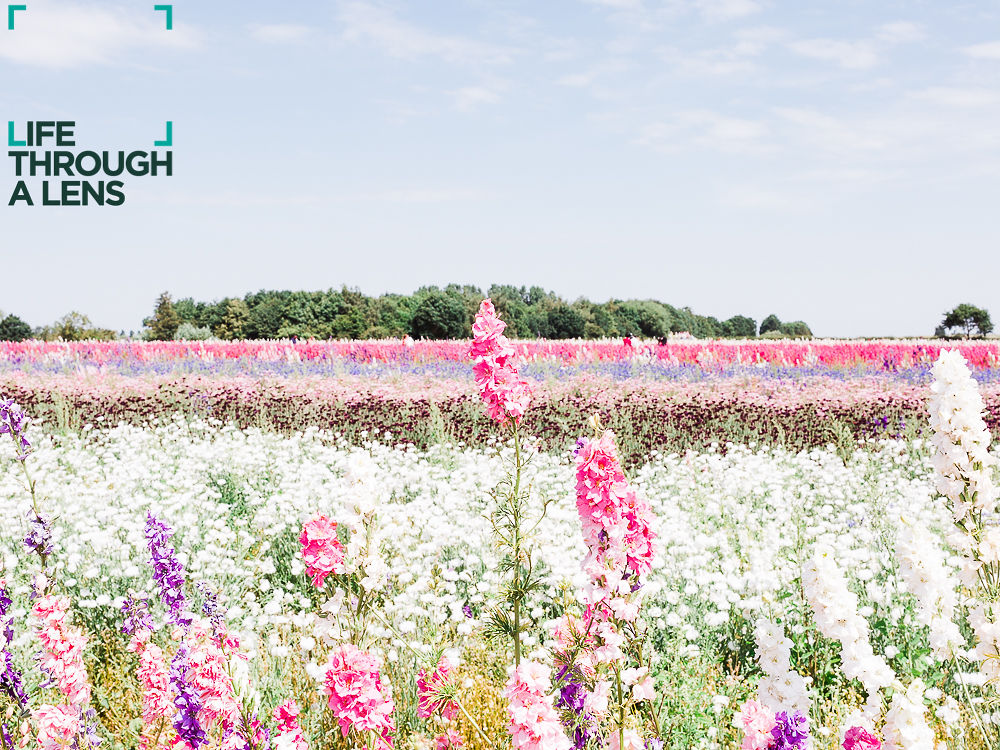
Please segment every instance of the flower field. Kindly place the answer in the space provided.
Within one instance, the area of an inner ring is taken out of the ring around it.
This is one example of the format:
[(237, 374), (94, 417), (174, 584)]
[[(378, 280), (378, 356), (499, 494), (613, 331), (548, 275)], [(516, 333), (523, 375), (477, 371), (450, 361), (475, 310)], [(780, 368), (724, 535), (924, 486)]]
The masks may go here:
[(660, 750), (664, 748), (985, 750), (1000, 744), (1000, 709), (994, 680), (1000, 673), (1000, 528), (995, 525), (997, 451), (989, 447), (1000, 424), (1000, 390), (993, 343), (972, 343), (944, 352), (933, 342), (510, 342), (486, 301), (469, 342), (199, 342), (0, 345), (0, 404), (0, 747), (294, 749), (468, 748)]

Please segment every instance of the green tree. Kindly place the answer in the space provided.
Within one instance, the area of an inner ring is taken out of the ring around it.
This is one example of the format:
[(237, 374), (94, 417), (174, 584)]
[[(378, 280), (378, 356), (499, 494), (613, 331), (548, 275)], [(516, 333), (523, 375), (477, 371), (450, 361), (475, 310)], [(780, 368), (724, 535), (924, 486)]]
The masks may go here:
[(942, 324), (945, 329), (961, 331), (967, 339), (976, 333), (982, 337), (993, 331), (993, 325), (988, 311), (964, 302), (945, 314)]
[(410, 328), (411, 335), (415, 338), (444, 339), (453, 339), (469, 337), (471, 330), (471, 321), (467, 319), (467, 314), (463, 300), (458, 296), (437, 291), (426, 293), (414, 312)]
[(808, 325), (802, 321), (794, 321), (781, 324), (780, 331), (785, 335), (796, 338), (807, 338), (812, 337), (812, 332)]
[(578, 311), (566, 304), (560, 304), (548, 311), (548, 320), (551, 337), (557, 339), (580, 338), (584, 336), (586, 325), (585, 319)]
[(250, 311), (245, 301), (241, 299), (230, 299), (226, 301), (222, 319), (212, 332), (219, 338), (225, 340), (240, 339), (244, 337), (244, 331), (250, 319)]
[(32, 327), (15, 315), (9, 315), (0, 320), (0, 340), (7, 341), (22, 341), (32, 337)]
[(149, 328), (149, 339), (154, 340), (173, 340), (180, 324), (181, 320), (175, 309), (171, 298), (168, 292), (164, 292), (158, 297), (154, 315), (143, 323)]
[(722, 323), (726, 330), (726, 335), (737, 338), (751, 338), (755, 337), (757, 332), (756, 323), (752, 318), (740, 315), (736, 315)]
[(781, 331), (781, 321), (776, 315), (770, 314), (761, 323), (759, 331), (761, 335), (774, 331)]

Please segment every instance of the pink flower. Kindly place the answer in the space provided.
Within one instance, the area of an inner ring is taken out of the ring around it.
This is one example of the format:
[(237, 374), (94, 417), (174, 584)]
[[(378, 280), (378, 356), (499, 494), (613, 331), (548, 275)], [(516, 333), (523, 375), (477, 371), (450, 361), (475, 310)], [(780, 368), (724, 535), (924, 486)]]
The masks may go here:
[(52, 680), (73, 706), (82, 707), (90, 701), (91, 689), (82, 654), (86, 646), (86, 637), (80, 629), (71, 626), (68, 613), (69, 603), (68, 598), (47, 595), (36, 600), (32, 613), (39, 620), (36, 633), (43, 649), (39, 661), (41, 668), (50, 675)]
[(79, 707), (70, 705), (43, 705), (31, 711), (31, 715), (37, 729), (38, 750), (63, 750), (71, 745), (82, 728)]
[(453, 666), (447, 658), (442, 656), (433, 674), (428, 677), (425, 670), (420, 670), (417, 681), (418, 695), (418, 716), (422, 718), (430, 718), (436, 711), (440, 710), (441, 715), (448, 720), (454, 719), (458, 711), (458, 705), (452, 701), (439, 698), (438, 693), (447, 683)]
[(475, 380), (490, 417), (504, 426), (511, 418), (516, 423), (521, 419), (529, 405), (531, 396), (528, 384), (519, 374), (513, 360), (514, 349), (503, 333), (506, 324), (497, 317), (493, 306), (489, 299), (484, 299), (481, 304), (473, 326), (473, 341), (468, 354), (474, 359), (473, 370)]
[(329, 696), (329, 706), (338, 721), (345, 738), (352, 728), (360, 732), (372, 731), (383, 748), (392, 748), (392, 734), (395, 730), (393, 714), (394, 706), (390, 687), (382, 678), (379, 671), (381, 665), (376, 658), (350, 644), (343, 644), (331, 653), (322, 692)]
[(298, 718), (300, 710), (295, 700), (289, 700), (277, 707), (273, 713), (273, 717), (276, 723), (276, 734), (274, 740), (275, 750), (308, 750), (308, 744), (302, 732)]
[(460, 748), (465, 746), (461, 736), (456, 730), (449, 728), (446, 733), (435, 738), (435, 750), (450, 750), (453, 748)]
[(548, 669), (536, 662), (524, 662), (512, 672), (503, 693), (508, 702), (508, 710), (511, 721), (510, 726), (513, 747), (517, 750), (569, 750), (572, 746), (564, 731), (558, 714), (553, 706), (553, 698), (549, 693), (551, 685)]
[(163, 652), (157, 645), (149, 640), (149, 631), (141, 630), (131, 641), (129, 649), (139, 654), (139, 665), (137, 673), (143, 696), (142, 719), (144, 728), (140, 737), (139, 746), (141, 750), (145, 750), (151, 746), (153, 739), (151, 735), (158, 730), (154, 729), (164, 720), (168, 725), (176, 712), (172, 696), (169, 672)]
[(577, 506), (585, 541), (593, 554), (602, 565), (634, 574), (641, 577), (650, 571), (655, 553), (655, 534), (651, 527), (653, 516), (650, 506), (630, 489), (621, 467), (612, 431), (607, 429), (599, 439), (581, 439), (576, 450), (577, 474)]
[(744, 738), (740, 750), (766, 750), (773, 739), (772, 730), (776, 725), (775, 715), (770, 709), (754, 700), (747, 700), (740, 710), (739, 723), (744, 729)]
[(882, 745), (879, 739), (862, 727), (851, 727), (846, 733), (842, 747), (846, 750), (881, 750)]
[(325, 579), (330, 574), (342, 574), (346, 572), (344, 564), (345, 549), (337, 539), (337, 523), (328, 519), (325, 515), (317, 514), (304, 524), (299, 540), (308, 573), (316, 587), (322, 587)]

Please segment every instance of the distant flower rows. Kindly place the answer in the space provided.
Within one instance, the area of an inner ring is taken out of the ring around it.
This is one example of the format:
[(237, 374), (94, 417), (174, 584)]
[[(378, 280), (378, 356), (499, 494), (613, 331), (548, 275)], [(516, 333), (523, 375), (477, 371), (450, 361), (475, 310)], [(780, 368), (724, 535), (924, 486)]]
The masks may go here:
[[(570, 366), (624, 364), (635, 366), (639, 372), (654, 375), (666, 368), (693, 368), (707, 372), (760, 368), (801, 369), (823, 373), (840, 370), (862, 374), (895, 373), (912, 369), (926, 374), (943, 348), (958, 350), (974, 371), (990, 370), (1000, 365), (1000, 341), (973, 341), (943, 346), (939, 340), (821, 340), (797, 341), (672, 339), (663, 344), (648, 340), (615, 339), (611, 340), (560, 340), (510, 341), (511, 347), (529, 378), (538, 365)], [(279, 375), (306, 372), (357, 368), (361, 366), (392, 366), (402, 370), (455, 364), (467, 373), (468, 341), (396, 340), (356, 341), (266, 341), (46, 342), (42, 341), (0, 342), (0, 364), (3, 368), (34, 367), (43, 369), (94, 368), (136, 373), (183, 369), (202, 371), (226, 362), (232, 374), (243, 368), (249, 373), (269, 371)]]

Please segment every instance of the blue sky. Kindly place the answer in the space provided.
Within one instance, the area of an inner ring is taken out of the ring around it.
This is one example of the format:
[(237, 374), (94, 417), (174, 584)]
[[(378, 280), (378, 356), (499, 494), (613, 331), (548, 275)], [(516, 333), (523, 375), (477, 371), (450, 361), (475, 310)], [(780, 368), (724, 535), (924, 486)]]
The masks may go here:
[[(318, 289), (349, 284), (369, 293), (409, 292), (424, 284), (501, 282), (544, 286), (568, 298), (652, 297), (722, 318), (735, 314), (805, 319), (822, 335), (930, 334), (944, 310), (964, 300), (988, 307), (1000, 319), (1000, 8), (993, 2), (781, 2), (765, 0), (340, 1), (174, 2), (174, 31), (166, 32), (154, 4), (25, 0), (14, 31), (0, 30), (0, 120), (74, 119), (79, 148), (144, 149), (163, 136), (164, 121), (174, 121), (174, 177), (127, 180), (124, 207), (0, 207), (0, 241), (5, 281), (0, 308), (40, 325), (76, 309), (115, 329), (136, 329), (160, 291), (210, 300), (264, 288)], [(5, 158), (0, 180), (6, 198), (15, 185), (12, 160)]]

